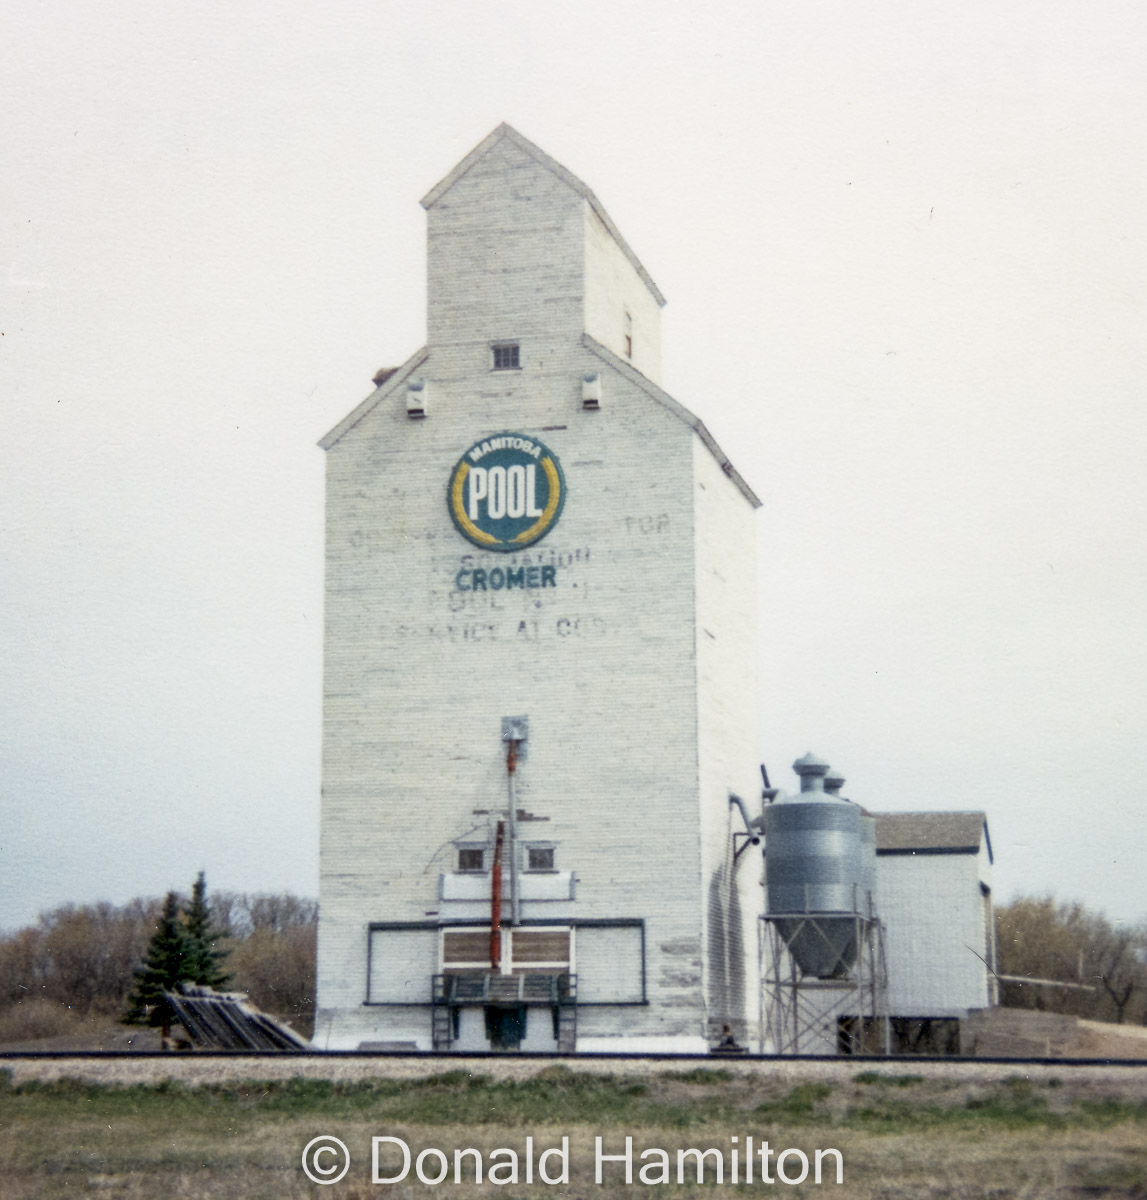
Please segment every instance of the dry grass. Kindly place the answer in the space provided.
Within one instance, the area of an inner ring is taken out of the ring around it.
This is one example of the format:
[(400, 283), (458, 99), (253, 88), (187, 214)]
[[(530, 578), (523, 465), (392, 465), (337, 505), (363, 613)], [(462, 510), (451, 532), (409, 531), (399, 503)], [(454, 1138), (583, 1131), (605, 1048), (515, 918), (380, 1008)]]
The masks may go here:
[(160, 1050), (160, 1030), (148, 1027), (123, 1025), (112, 1015), (93, 1012), (83, 1015), (54, 1002), (38, 999), (0, 1009), (0, 1053), (33, 1053), (37, 1054), (100, 1051)]
[(88, 1031), (88, 1019), (62, 1003), (36, 997), (0, 1007), (0, 1045), (31, 1043), (64, 1036), (84, 1036)]
[[(946, 1200), (1147, 1196), (1147, 1095), (1138, 1073), (1076, 1087), (1067, 1069), (1060, 1080), (1033, 1085), (1022, 1078), (970, 1085), (951, 1080), (857, 1074), (846, 1083), (794, 1082), (705, 1070), (613, 1078), (550, 1067), (518, 1083), (459, 1073), (433, 1079), (338, 1084), (320, 1080), (189, 1088), (174, 1085), (116, 1088), (66, 1083), (0, 1089), (0, 1196), (49, 1200), (85, 1191), (135, 1198), (288, 1198), (324, 1195), (353, 1200), (382, 1195), (407, 1200), (438, 1191), (415, 1181), (384, 1188), (370, 1183), (370, 1137), (383, 1133), (404, 1138), (413, 1149), (475, 1147), (486, 1155), (502, 1146), (522, 1151), (528, 1134), (540, 1148), (571, 1138), (570, 1187), (441, 1185), (456, 1200), (482, 1196), (621, 1199), (634, 1191), (690, 1197), (713, 1185), (625, 1186), (616, 1167), (600, 1187), (594, 1184), (594, 1135), (605, 1137), (607, 1152), (621, 1152), (626, 1134), (634, 1138), (635, 1155), (646, 1148), (718, 1147), (728, 1156), (731, 1135), (767, 1139), (774, 1148), (840, 1149), (845, 1162), (845, 1185), (777, 1187), (797, 1197), (827, 1191), (861, 1200)], [(351, 1151), (352, 1167), (343, 1183), (324, 1189), (308, 1184), (298, 1164), (303, 1146), (318, 1133), (341, 1137)]]

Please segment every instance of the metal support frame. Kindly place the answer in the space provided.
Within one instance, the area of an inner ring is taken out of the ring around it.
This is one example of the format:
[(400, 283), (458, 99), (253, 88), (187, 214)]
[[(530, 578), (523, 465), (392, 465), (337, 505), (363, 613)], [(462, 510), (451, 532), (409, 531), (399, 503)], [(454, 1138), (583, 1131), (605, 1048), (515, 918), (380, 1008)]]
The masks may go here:
[(435, 974), (432, 978), (432, 1044), (435, 1051), (448, 1051), (453, 1047), (458, 1011), (464, 1007), (492, 1007), (549, 1006), (555, 1015), (555, 1027), (559, 1053), (573, 1053), (576, 1047), (577, 1027), (577, 975), (569, 972), (554, 974), (542, 972), (505, 976), (492, 972), (467, 972), (454, 975)]
[(831, 919), (836, 927), (850, 914), (785, 913), (763, 916), (760, 926), (762, 974), (763, 1037), (771, 1043), (770, 1052), (783, 1055), (817, 1053), (814, 1047), (820, 1036), (817, 1027), (842, 1017), (855, 1018), (848, 1054), (889, 1054), (890, 1041), (887, 996), (887, 971), (882, 923), (877, 917), (852, 913), (857, 960), (841, 978), (821, 979), (804, 973), (790, 953), (778, 922), (800, 922), (800, 927), (817, 929), (819, 918)]

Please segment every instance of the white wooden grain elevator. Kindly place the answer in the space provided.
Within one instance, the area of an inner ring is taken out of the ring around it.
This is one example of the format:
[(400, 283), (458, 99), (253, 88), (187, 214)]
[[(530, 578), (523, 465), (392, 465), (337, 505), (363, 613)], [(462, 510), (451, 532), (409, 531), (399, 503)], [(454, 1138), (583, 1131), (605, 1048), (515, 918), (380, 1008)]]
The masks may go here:
[(317, 1046), (332, 1048), (706, 1051), (727, 1024), (743, 1042), (757, 1042), (760, 854), (742, 852), (750, 831), (732, 796), (759, 795), (754, 516), (759, 501), (699, 420), (658, 386), (662, 293), (592, 191), (513, 129), (501, 125), (426, 195), (428, 276), (427, 342), (394, 372), (379, 372), (376, 389), (323, 440), (327, 466), (325, 693)]

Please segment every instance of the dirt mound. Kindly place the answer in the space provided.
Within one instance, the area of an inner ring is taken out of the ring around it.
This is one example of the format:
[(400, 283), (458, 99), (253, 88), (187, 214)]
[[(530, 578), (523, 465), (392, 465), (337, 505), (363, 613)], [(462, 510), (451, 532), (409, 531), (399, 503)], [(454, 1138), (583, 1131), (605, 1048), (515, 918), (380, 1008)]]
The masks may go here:
[(69, 1053), (97, 1051), (157, 1051), (161, 1048), (160, 1030), (147, 1027), (131, 1027), (112, 1022), (101, 1023), (89, 1022), (82, 1025), (75, 1032), (47, 1037), (21, 1039), (0, 1043), (0, 1053)]
[(961, 1027), (961, 1054), (974, 1057), (1013, 1058), (1094, 1058), (1116, 1060), (1147, 1060), (1147, 1029), (1136, 1026), (1124, 1026), (1078, 1019), (1074, 1017), (1031, 1010), (998, 1007), (973, 1011)]

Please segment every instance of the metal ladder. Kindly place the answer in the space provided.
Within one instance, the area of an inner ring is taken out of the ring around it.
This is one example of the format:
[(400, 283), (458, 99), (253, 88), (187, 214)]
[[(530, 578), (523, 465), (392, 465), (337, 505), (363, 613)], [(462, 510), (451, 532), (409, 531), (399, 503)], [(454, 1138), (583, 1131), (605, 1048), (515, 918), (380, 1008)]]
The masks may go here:
[(434, 1051), (440, 1051), (449, 1050), (453, 1041), (453, 1017), (451, 1008), (445, 1005), (435, 1004), (432, 1010), (432, 1043)]
[(558, 1025), (558, 1052), (564, 1054), (573, 1054), (576, 1049), (577, 1020), (576, 1007), (572, 1005), (564, 1005), (559, 1008)]

